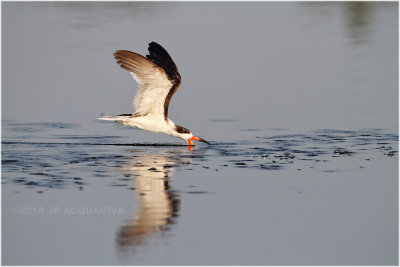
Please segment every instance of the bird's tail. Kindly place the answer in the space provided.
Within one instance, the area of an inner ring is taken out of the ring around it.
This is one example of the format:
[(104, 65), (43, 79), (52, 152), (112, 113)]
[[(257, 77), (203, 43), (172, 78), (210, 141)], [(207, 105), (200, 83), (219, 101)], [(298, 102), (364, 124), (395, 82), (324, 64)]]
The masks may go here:
[(131, 114), (126, 114), (115, 116), (105, 115), (107, 114), (102, 113), (100, 117), (98, 118), (99, 120), (116, 121), (120, 122), (120, 121), (122, 122), (128, 120), (130, 118)]

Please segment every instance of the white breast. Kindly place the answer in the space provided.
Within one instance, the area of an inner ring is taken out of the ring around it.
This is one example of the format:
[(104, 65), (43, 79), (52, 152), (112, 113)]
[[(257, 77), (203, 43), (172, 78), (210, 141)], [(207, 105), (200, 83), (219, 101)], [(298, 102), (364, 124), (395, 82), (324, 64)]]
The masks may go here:
[(171, 120), (166, 121), (163, 117), (156, 114), (151, 113), (146, 116), (134, 117), (129, 119), (124, 123), (126, 126), (135, 127), (145, 130), (153, 132), (160, 132), (165, 133), (169, 135), (173, 132), (175, 125)]

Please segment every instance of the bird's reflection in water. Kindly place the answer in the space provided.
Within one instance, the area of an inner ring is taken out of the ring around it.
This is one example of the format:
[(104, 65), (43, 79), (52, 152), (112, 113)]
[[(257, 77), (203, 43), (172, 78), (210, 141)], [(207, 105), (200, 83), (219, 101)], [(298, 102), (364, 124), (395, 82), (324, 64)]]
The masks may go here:
[(138, 210), (135, 216), (128, 224), (121, 227), (117, 234), (117, 241), (119, 252), (134, 250), (157, 232), (161, 232), (167, 230), (169, 225), (173, 224), (179, 212), (180, 201), (177, 194), (172, 191), (169, 183), (171, 175), (174, 171), (174, 167), (178, 162), (165, 152), (154, 154), (149, 154), (148, 151), (141, 151), (135, 150), (133, 152), (135, 156), (128, 165), (123, 166), (123, 170), (133, 176), (136, 190), (134, 191), (138, 204)]

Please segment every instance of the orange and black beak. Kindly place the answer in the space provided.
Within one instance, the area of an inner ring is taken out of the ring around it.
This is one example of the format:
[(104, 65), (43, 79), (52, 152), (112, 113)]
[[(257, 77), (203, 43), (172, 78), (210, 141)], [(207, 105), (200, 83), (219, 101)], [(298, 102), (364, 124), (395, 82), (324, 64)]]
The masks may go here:
[(203, 142), (209, 145), (210, 145), (210, 143), (203, 139), (196, 136), (194, 136), (188, 139), (188, 145), (190, 146), (194, 146), (193, 142), (192, 141), (192, 140), (197, 141)]

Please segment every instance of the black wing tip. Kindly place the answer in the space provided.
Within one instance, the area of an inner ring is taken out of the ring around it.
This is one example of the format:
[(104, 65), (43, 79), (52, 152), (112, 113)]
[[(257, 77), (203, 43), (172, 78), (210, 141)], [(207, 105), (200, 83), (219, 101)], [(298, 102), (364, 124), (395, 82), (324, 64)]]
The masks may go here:
[(169, 55), (165, 48), (164, 48), (158, 43), (153, 41), (151, 42), (150, 42), (148, 46), (148, 50), (150, 53), (154, 51), (155, 52), (159, 52), (157, 51), (164, 53), (166, 53), (169, 57)]
[(168, 52), (159, 44), (153, 41), (149, 43), (148, 49), (149, 53), (146, 57), (151, 60), (157, 64), (164, 65), (170, 65), (170, 67), (175, 67), (176, 69), (176, 66)]
[(149, 53), (150, 54), (146, 55), (146, 58), (152, 61), (158, 66), (162, 68), (167, 74), (169, 78), (175, 85), (179, 85), (181, 81), (181, 77), (179, 74), (178, 69), (175, 64), (171, 57), (165, 49), (159, 44), (153, 41), (149, 43), (149, 48), (148, 46)]
[(149, 44), (149, 49), (148, 47), (149, 51), (151, 47), (161, 47), (162, 49), (162, 46), (156, 42), (155, 41), (151, 41)]

